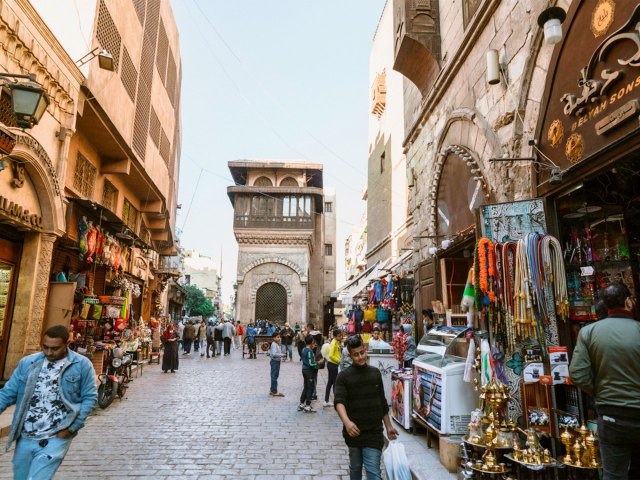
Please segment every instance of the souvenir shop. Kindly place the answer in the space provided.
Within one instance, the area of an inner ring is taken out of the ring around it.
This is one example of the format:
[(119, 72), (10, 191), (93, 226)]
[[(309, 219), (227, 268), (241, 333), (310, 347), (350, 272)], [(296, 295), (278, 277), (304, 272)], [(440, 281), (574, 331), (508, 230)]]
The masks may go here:
[(91, 202), (72, 198), (69, 205), (67, 234), (56, 242), (52, 267), (52, 278), (51, 291), (55, 292), (55, 286), (63, 287), (75, 281), (75, 290), (69, 294), (70, 314), (69, 326), (72, 333), (72, 347), (91, 358), (98, 373), (103, 369), (104, 351), (121, 342), (127, 351), (134, 354), (135, 360), (144, 360), (150, 352), (150, 344), (153, 330), (160, 327), (155, 318), (144, 319), (142, 314), (146, 274), (146, 263), (136, 262), (144, 248), (148, 248), (136, 235), (125, 227), (120, 219), (109, 210)]
[[(609, 25), (599, 25), (593, 12), (607, 2), (574, 2), (564, 23), (565, 39), (554, 51), (536, 135), (538, 157), (534, 199), (479, 206), (480, 218), (470, 248), (462, 234), (418, 268), (418, 306), (437, 308), (440, 301), (446, 314), (436, 317), (436, 326), (421, 339), (422, 354), (413, 362), (412, 409), (415, 422), (442, 436), (461, 436), (461, 459), (454, 461), (467, 478), (597, 479), (602, 472), (594, 400), (568, 382), (568, 369), (579, 330), (607, 314), (600, 311), (601, 289), (610, 282), (624, 282), (635, 297), (640, 285), (640, 150), (638, 117), (640, 97), (640, 70), (625, 60), (638, 55), (638, 44), (626, 40), (640, 19), (640, 11), (630, 3), (619, 3)], [(460, 296), (460, 277), (450, 271), (460, 263), (449, 261), (451, 270), (447, 271), (447, 258), (461, 254), (471, 264)], [(577, 81), (591, 82), (590, 75), (600, 77), (602, 71), (611, 76), (609, 82), (592, 82), (599, 91), (576, 88)], [(455, 303), (467, 310), (467, 325), (456, 324)], [(593, 36), (594, 28), (602, 28), (601, 35)]]

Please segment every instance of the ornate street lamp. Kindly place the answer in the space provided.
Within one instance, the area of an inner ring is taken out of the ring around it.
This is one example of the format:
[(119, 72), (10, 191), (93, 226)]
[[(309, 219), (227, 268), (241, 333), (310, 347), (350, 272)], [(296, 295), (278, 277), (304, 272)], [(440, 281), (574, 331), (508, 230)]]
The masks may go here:
[(0, 78), (24, 78), (28, 81), (14, 82), (6, 82), (2, 85), (11, 92), (13, 112), (15, 116), (17, 125), (22, 129), (31, 128), (38, 124), (49, 104), (49, 99), (41, 85), (36, 82), (34, 74), (27, 75), (17, 74), (0, 73)]

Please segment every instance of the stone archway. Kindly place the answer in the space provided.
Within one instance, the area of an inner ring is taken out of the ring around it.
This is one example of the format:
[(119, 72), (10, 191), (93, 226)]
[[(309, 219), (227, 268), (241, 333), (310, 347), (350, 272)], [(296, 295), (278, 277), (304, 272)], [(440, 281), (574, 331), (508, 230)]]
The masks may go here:
[(278, 282), (266, 282), (257, 289), (255, 301), (255, 320), (261, 319), (274, 324), (282, 325), (287, 322), (288, 314), (288, 297), (286, 289)]

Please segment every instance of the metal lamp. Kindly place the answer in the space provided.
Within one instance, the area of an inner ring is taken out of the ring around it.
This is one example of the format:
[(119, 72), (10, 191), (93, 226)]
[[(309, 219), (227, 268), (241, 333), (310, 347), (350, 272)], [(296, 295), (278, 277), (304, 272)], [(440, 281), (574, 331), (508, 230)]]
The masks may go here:
[(11, 90), (12, 98), (12, 106), (18, 126), (22, 128), (30, 128), (39, 123), (50, 102), (48, 96), (40, 85), (34, 81), (30, 80), (29, 81), (12, 83), (5, 85)]
[(566, 18), (566, 12), (560, 7), (550, 7), (543, 11), (538, 17), (537, 22), (540, 27), (544, 29), (544, 34), (545, 42), (550, 45), (554, 45), (558, 43), (562, 40), (562, 24)]
[(115, 71), (115, 62), (113, 57), (106, 49), (102, 49), (98, 54), (98, 62), (101, 69), (107, 70), (112, 72)]

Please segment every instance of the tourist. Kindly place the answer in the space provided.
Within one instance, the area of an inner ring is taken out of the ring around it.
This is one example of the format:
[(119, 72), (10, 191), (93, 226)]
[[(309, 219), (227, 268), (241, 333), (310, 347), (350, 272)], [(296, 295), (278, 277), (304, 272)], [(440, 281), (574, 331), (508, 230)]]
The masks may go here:
[(278, 380), (281, 362), (283, 355), (281, 351), (281, 339), (278, 332), (274, 332), (272, 335), (272, 342), (269, 350), (270, 362), (271, 385), (270, 390), (270, 395), (274, 397), (285, 397), (282, 393), (278, 392)]
[(611, 283), (602, 290), (602, 298), (608, 309), (608, 317), (583, 327), (580, 331), (569, 370), (571, 382), (583, 391), (594, 398), (598, 415), (597, 428), (605, 480), (632, 479), (640, 479), (640, 425), (640, 340), (640, 323), (633, 318), (634, 302), (627, 286), (621, 283)]
[(403, 324), (402, 329), (403, 333), (407, 336), (407, 347), (404, 353), (403, 362), (404, 368), (411, 368), (414, 360), (417, 354), (417, 348), (415, 340), (412, 334), (412, 328), (413, 328), (411, 324)]
[(224, 356), (230, 355), (231, 346), (233, 338), (235, 334), (235, 327), (231, 321), (223, 322), (223, 327), (222, 331), (224, 350)]
[(210, 351), (212, 357), (216, 357), (216, 349), (214, 336), (214, 332), (215, 328), (213, 320), (209, 320), (206, 330), (206, 337), (207, 347), (206, 354), (207, 358), (210, 358)]
[(294, 333), (297, 335), (302, 330), (299, 323), (297, 322), (296, 321), (294, 328)]
[(275, 326), (270, 322), (269, 321), (266, 331), (267, 336), (272, 336), (277, 330)]
[(177, 339), (178, 345), (183, 347), (184, 349), (183, 342), (183, 334), (185, 326), (183, 322), (183, 320), (180, 320), (175, 328)]
[(221, 318), (218, 323), (215, 327), (214, 332), (214, 336), (216, 345), (217, 355), (222, 356), (223, 352), (224, 340), (223, 341), (224, 318)]
[(391, 350), (392, 346), (388, 343), (381, 339), (380, 334), (381, 333), (379, 328), (373, 328), (372, 336), (368, 343), (368, 349), (385, 350)]
[(238, 322), (237, 320), (236, 330), (236, 334), (235, 338), (236, 346), (237, 349), (240, 349), (244, 338), (244, 328), (239, 320)]
[(299, 355), (299, 360), (302, 361), (302, 354), (303, 350), (305, 347), (305, 339), (308, 333), (306, 325), (305, 327), (298, 332), (297, 331), (296, 338), (296, 345)]
[(164, 374), (170, 369), (172, 374), (177, 370), (179, 365), (178, 350), (178, 338), (173, 323), (169, 323), (162, 335), (162, 341), (164, 345), (164, 351), (162, 363), (162, 368)]
[[(310, 323), (308, 326), (309, 334), (314, 338), (315, 348), (314, 347), (316, 360), (318, 363), (318, 368), (320, 369), (324, 368), (324, 359), (321, 353), (321, 347), (323, 344), (323, 337), (321, 332), (315, 329), (314, 324)], [(315, 370), (314, 387), (312, 396), (312, 400), (317, 400), (317, 386), (318, 370)]]
[(191, 320), (186, 322), (188, 323), (184, 326), (183, 335), (183, 343), (184, 355), (190, 355), (192, 344), (196, 337), (196, 333), (195, 328)]
[(328, 407), (333, 405), (329, 401), (332, 388), (335, 396), (335, 384), (339, 371), (339, 366), (341, 358), (343, 332), (338, 328), (333, 328), (333, 340), (331, 341), (327, 364), (328, 376), (328, 380), (325, 392), (325, 399), (323, 407)]
[(280, 334), (282, 341), (282, 352), (284, 355), (283, 361), (286, 361), (288, 357), (291, 362), (293, 359), (293, 341), (294, 333), (287, 322), (284, 326), (280, 332)]
[(206, 322), (203, 318), (199, 327), (197, 335), (199, 345), (200, 355), (202, 358), (205, 354), (205, 348), (207, 348), (207, 340), (206, 329), (207, 327)]
[(249, 359), (256, 359), (256, 338), (255, 338), (258, 333), (258, 331), (255, 327), (251, 322), (247, 328), (246, 337), (245, 341), (248, 347)]
[(303, 390), (301, 394), (298, 410), (307, 413), (311, 413), (315, 412), (311, 405), (311, 400), (313, 392), (315, 375), (313, 371), (317, 372), (318, 365), (315, 359), (315, 346), (313, 338), (309, 335), (307, 335), (304, 340), (305, 346), (302, 351), (302, 364)]
[(398, 432), (393, 428), (388, 414), (389, 408), (384, 392), (381, 372), (377, 368), (367, 365), (367, 352), (360, 336), (354, 335), (347, 339), (346, 343), (353, 365), (338, 374), (334, 401), (336, 410), (343, 424), (343, 436), (349, 449), (350, 480), (361, 480), (363, 465), (366, 471), (368, 480), (382, 480), (381, 465), (381, 452), (384, 445), (383, 423), (389, 440), (397, 439)]
[[(0, 414), (10, 406), (16, 404), (7, 444), (7, 451), (15, 439), (16, 445), (13, 460), (13, 473), (16, 480), (52, 478), (66, 455), (72, 441), (97, 402), (96, 377), (91, 361), (67, 348), (69, 330), (63, 326), (55, 326), (46, 330), (42, 342), (42, 352), (22, 358), (8, 381), (0, 391)], [(30, 392), (30, 398), (23, 398), (26, 390)]]

